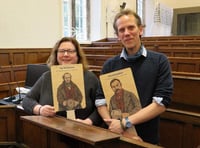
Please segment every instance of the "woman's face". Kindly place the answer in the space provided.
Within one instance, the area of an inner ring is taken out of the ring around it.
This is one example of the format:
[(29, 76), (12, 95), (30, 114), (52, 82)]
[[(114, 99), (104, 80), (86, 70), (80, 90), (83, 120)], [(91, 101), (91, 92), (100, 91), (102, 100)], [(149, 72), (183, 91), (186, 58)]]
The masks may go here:
[(57, 60), (59, 64), (59, 65), (72, 64), (77, 64), (78, 60), (77, 52), (74, 45), (70, 42), (62, 42), (59, 47), (57, 53)]

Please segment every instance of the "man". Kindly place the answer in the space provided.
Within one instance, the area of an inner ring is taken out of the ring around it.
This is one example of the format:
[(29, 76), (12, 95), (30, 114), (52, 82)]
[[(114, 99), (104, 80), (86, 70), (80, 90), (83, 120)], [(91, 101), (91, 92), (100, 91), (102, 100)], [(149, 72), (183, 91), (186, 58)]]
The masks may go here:
[(140, 110), (141, 106), (138, 98), (133, 93), (122, 88), (122, 84), (120, 80), (115, 78), (110, 81), (110, 85), (114, 93), (115, 94), (111, 97), (109, 107), (109, 111), (112, 118), (117, 119), (122, 119), (120, 118), (128, 116)]
[(77, 85), (73, 82), (71, 80), (71, 74), (69, 73), (65, 73), (63, 76), (63, 81), (60, 85), (57, 90), (57, 97), (59, 105), (59, 111), (68, 110), (80, 109), (81, 108), (82, 94), (80, 90)]
[(120, 55), (114, 57), (106, 61), (103, 66), (101, 73), (102, 74), (108, 73), (114, 71), (125, 68), (130, 67), (134, 76), (135, 81), (142, 107), (142, 109), (126, 118), (123, 118), (121, 121), (116, 119), (111, 119), (106, 104), (105, 97), (102, 90), (101, 86), (98, 88), (96, 96), (96, 106), (98, 107), (98, 111), (101, 116), (108, 125), (110, 130), (118, 133), (122, 133), (134, 125), (136, 128), (139, 137), (140, 137), (145, 141), (154, 144), (159, 144), (159, 115), (164, 112), (171, 101), (171, 97), (173, 90), (173, 81), (169, 62), (166, 56), (163, 54), (147, 50), (141, 43), (141, 38), (143, 31), (144, 26), (141, 21), (140, 17), (134, 12), (130, 10), (125, 9), (118, 13), (115, 17), (113, 25), (115, 31), (118, 38), (124, 46)]

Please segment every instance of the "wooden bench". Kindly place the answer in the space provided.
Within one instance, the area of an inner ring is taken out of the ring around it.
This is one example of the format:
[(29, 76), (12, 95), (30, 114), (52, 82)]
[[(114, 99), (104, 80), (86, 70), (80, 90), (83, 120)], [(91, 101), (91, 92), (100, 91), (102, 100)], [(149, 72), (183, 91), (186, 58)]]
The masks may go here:
[[(200, 92), (199, 94), (200, 86), (200, 73), (182, 72), (178, 72), (172, 71), (173, 78), (174, 82), (174, 92), (172, 98), (174, 108), (178, 108), (178, 106), (181, 106), (182, 108), (183, 109), (191, 111), (195, 111), (200, 113), (200, 109), (199, 111), (200, 105)], [(100, 74), (100, 72), (102, 68), (102, 66), (96, 66), (90, 65), (89, 67), (91, 71), (93, 71), (98, 77)]]
[[(160, 122), (160, 142), (161, 146), (168, 147), (182, 147), (183, 145), (187, 147), (198, 147), (200, 144), (200, 110), (199, 111), (200, 105), (200, 92), (199, 94), (200, 87), (199, 82), (200, 84), (200, 73), (196, 73), (176, 72), (172, 72), (173, 76), (174, 84), (174, 91), (172, 97), (172, 101), (168, 109), (162, 115), (161, 113)], [(101, 68), (100, 66), (91, 66), (91, 69), (99, 76)], [(169, 138), (172, 139), (176, 139), (174, 140), (169, 140)]]
[(156, 36), (146, 37), (142, 37), (142, 41), (168, 41), (183, 40), (187, 40), (185, 41), (192, 40), (200, 40), (200, 36), (194, 35), (188, 36), (181, 35), (177, 36)]
[[(171, 107), (174, 108), (191, 111), (200, 113), (200, 109), (199, 111), (200, 105), (200, 92), (199, 94), (200, 87), (199, 82), (200, 84), (200, 73), (181, 72), (174, 72), (174, 71), (172, 72), (174, 83), (174, 92), (172, 98), (172, 103)], [(99, 77), (102, 66), (96, 66), (90, 65), (89, 67), (91, 71), (92, 71)]]
[[(200, 86), (200, 73), (192, 74), (191, 76), (191, 73), (184, 73), (181, 75), (179, 71), (179, 74), (173, 73), (174, 87), (174, 92), (172, 98), (173, 103), (172, 107), (174, 108), (186, 110), (200, 113), (200, 109), (199, 111), (200, 105), (200, 92), (199, 94)], [(180, 106), (181, 106), (181, 108), (177, 107)]]
[(94, 41), (97, 42), (121, 42), (117, 39), (119, 38), (113, 37), (107, 37), (109, 38), (104, 38)]
[(121, 53), (122, 49), (122, 47), (113, 47), (107, 46), (109, 47), (104, 46), (102, 47), (82, 47), (83, 51), (84, 49), (85, 54), (98, 55), (116, 55), (120, 53)]
[[(190, 40), (188, 41), (193, 40), (200, 40), (200, 36), (196, 35), (179, 35), (177, 36), (149, 36), (145, 37), (147, 36), (141, 38), (142, 41), (171, 41), (182, 40), (186, 41)], [(114, 42), (119, 41), (118, 39), (114, 37), (115, 38), (105, 38), (98, 40), (94, 41), (97, 42)]]
[(91, 44), (91, 46), (95, 46), (96, 48), (96, 46), (101, 47), (107, 46), (114, 47), (122, 47), (124, 46), (120, 43), (122, 42), (114, 41), (104, 41), (106, 42), (102, 41), (103, 42), (99, 41), (93, 41)]
[[(173, 71), (184, 72), (199, 73), (200, 71), (200, 58), (183, 57), (168, 57), (168, 59), (169, 59), (172, 70)], [(114, 56), (115, 55), (94, 55), (86, 54), (86, 56), (88, 60), (89, 65), (102, 66), (106, 60)]]
[(171, 41), (143, 41), (142, 43), (147, 47), (157, 47), (157, 46), (159, 47), (164, 46), (175, 47), (179, 46), (180, 47), (200, 47), (200, 40), (193, 40), (189, 41), (179, 40), (173, 41), (173, 40)]
[[(173, 36), (165, 37), (167, 36), (163, 36), (159, 37), (142, 37), (142, 41), (145, 46), (148, 47), (163, 46), (167, 46), (171, 47), (175, 46), (190, 47), (199, 47), (200, 45), (200, 36)], [(92, 42), (90, 46), (99, 46), (97, 47), (109, 46), (114, 47), (118, 46), (122, 47), (123, 46), (120, 41), (119, 42), (117, 38), (110, 38), (112, 39), (106, 38), (105, 39), (94, 41)]]
[[(147, 48), (147, 50), (152, 50), (157, 52), (164, 53), (166, 56), (171, 57), (200, 57), (200, 47), (177, 47), (161, 46), (162, 47), (157, 47)], [(122, 47), (107, 47), (103, 46), (105, 47), (82, 47), (82, 48), (86, 54), (101, 55), (117, 55), (121, 53), (122, 49)]]
[(163, 53), (167, 55), (169, 57), (200, 57), (200, 46), (198, 47), (180, 47), (182, 46), (178, 47), (180, 46), (175, 47), (163, 46), (159, 46), (157, 47), (153, 47), (149, 49), (151, 50)]
[(165, 147), (168, 148), (174, 147), (178, 148), (185, 147), (185, 148), (189, 147), (198, 148), (200, 144), (200, 114), (198, 113), (191, 112), (184, 110), (174, 109), (168, 108), (166, 112), (165, 112), (161, 115), (160, 126), (160, 144)]
[(114, 56), (115, 55), (96, 55), (86, 54), (86, 55), (89, 65), (102, 66), (106, 60)]
[(200, 73), (200, 58), (182, 57), (168, 57), (169, 60), (171, 65), (172, 71), (184, 72), (199, 73)]

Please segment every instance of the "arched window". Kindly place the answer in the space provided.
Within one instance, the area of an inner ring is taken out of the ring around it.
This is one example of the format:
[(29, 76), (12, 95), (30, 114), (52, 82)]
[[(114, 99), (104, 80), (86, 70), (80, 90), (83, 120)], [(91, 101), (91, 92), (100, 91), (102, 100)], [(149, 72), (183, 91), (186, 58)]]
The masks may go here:
[(90, 21), (89, 13), (90, 11), (89, 3), (90, 1), (88, 0), (63, 0), (63, 35), (66, 36), (72, 36), (76, 38), (77, 40), (81, 41), (85, 41), (89, 40), (89, 26), (88, 28)]

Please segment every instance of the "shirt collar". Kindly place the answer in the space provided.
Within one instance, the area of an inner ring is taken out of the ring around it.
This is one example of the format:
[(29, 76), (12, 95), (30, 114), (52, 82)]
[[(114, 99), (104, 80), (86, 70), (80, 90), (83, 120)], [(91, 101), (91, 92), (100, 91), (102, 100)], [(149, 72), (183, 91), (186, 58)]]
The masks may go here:
[(139, 50), (135, 55), (129, 56), (128, 56), (125, 48), (124, 47), (120, 55), (120, 58), (123, 58), (128, 61), (130, 59), (135, 59), (141, 57), (141, 56), (146, 57), (147, 57), (147, 50), (146, 49), (142, 44)]

